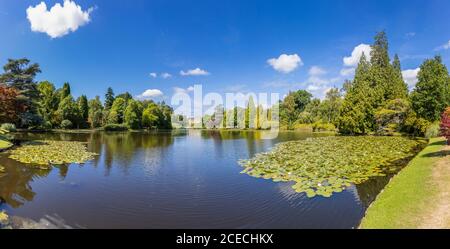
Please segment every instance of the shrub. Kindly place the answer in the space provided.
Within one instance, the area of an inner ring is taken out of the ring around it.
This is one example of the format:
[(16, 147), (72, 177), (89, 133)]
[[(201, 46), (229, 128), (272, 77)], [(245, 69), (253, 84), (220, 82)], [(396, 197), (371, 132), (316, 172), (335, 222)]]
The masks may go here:
[(404, 122), (402, 127), (402, 131), (411, 134), (415, 136), (425, 136), (425, 134), (428, 128), (431, 124), (430, 122), (423, 118), (419, 118), (415, 112), (409, 112)]
[(127, 131), (129, 129), (128, 126), (127, 126), (123, 124), (109, 124), (103, 127), (105, 131)]
[(446, 137), (448, 145), (449, 143), (450, 145), (450, 107), (448, 107), (444, 112), (442, 115), (440, 126), (440, 134), (445, 137)]
[(49, 121), (45, 121), (41, 126), (42, 129), (52, 129), (53, 126), (51, 122)]
[(71, 129), (73, 125), (71, 121), (69, 120), (63, 120), (61, 123), (61, 128), (64, 129)]
[(14, 124), (10, 123), (5, 123), (3, 124), (2, 124), (0, 128), (9, 132), (15, 132), (16, 130), (16, 126)]
[(428, 138), (438, 137), (440, 133), (440, 126), (439, 122), (435, 122), (428, 126), (428, 127), (425, 133), (425, 137)]
[(331, 123), (319, 122), (315, 122), (312, 126), (314, 132), (329, 131), (336, 131), (336, 127), (332, 124)]

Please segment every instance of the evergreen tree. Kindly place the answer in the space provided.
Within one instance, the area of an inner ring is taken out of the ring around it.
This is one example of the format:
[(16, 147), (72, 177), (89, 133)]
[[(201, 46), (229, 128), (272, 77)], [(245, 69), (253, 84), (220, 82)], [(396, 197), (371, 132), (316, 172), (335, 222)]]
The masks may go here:
[(340, 111), (340, 116), (338, 120), (338, 127), (340, 132), (344, 134), (364, 134), (370, 131), (374, 125), (374, 119), (373, 117), (374, 113), (373, 102), (374, 90), (371, 86), (370, 77), (370, 65), (366, 58), (367, 57), (363, 54), (357, 67), (354, 80), (351, 84), (347, 86), (347, 93), (342, 104)]
[(60, 91), (60, 99), (62, 100), (68, 96), (71, 95), (71, 88), (69, 83), (67, 82), (66, 81), (63, 85), (63, 86)]
[(236, 105), (233, 109), (233, 128), (238, 128), (238, 109)]
[(445, 65), (443, 64), (440, 56), (437, 56), (433, 59), (426, 60), (421, 66), (418, 75), (418, 81), (411, 96), (413, 110), (417, 113), (418, 117), (423, 118), (431, 122), (438, 121), (444, 109), (450, 105), (450, 81), (448, 71)]
[(16, 89), (19, 95), (17, 97), (18, 104), (25, 107), (19, 115), (19, 120), (15, 123), (19, 126), (24, 127), (39, 125), (42, 121), (41, 117), (39, 116), (37, 108), (38, 104), (37, 103), (39, 96), (39, 92), (37, 88), (37, 84), (33, 81), (36, 75), (41, 72), (39, 65), (36, 63), (30, 65), (30, 60), (24, 58), (19, 60), (9, 59), (8, 60), (7, 64), (3, 67), (4, 73), (0, 75), (0, 81), (7, 86)]
[(80, 119), (78, 125), (81, 128), (86, 128), (88, 127), (89, 109), (87, 97), (85, 95), (81, 95), (78, 99), (77, 101), (79, 112), (79, 117)]
[(106, 110), (110, 110), (114, 102), (115, 98), (114, 96), (115, 96), (112, 88), (110, 86), (107, 90), (107, 93), (105, 95), (105, 103), (104, 107)]

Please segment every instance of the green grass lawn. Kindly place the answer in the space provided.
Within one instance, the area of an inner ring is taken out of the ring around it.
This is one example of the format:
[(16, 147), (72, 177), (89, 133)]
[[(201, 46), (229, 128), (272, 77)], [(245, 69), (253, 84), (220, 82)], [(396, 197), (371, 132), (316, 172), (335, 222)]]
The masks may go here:
[(422, 214), (429, 210), (429, 204), (434, 201), (438, 193), (437, 186), (432, 183), (432, 169), (436, 162), (442, 158), (438, 153), (445, 147), (445, 140), (442, 138), (432, 138), (428, 146), (421, 152), (396, 176), (391, 181), (368, 209), (366, 215), (363, 219), (360, 228), (379, 228), (383, 229), (408, 228), (417, 228), (421, 221)]

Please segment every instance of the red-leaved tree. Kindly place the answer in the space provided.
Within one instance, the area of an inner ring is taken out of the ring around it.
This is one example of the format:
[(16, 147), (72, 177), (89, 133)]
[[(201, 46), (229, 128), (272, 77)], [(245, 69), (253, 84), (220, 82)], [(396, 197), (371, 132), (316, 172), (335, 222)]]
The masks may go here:
[(444, 112), (442, 115), (440, 127), (441, 135), (445, 137), (446, 137), (448, 145), (449, 143), (450, 145), (450, 107), (448, 107)]
[(24, 111), (25, 107), (18, 100), (19, 93), (18, 93), (16, 89), (9, 87), (6, 86), (0, 83), (0, 123), (4, 123), (8, 122), (10, 123), (14, 123), (18, 120), (18, 115)]

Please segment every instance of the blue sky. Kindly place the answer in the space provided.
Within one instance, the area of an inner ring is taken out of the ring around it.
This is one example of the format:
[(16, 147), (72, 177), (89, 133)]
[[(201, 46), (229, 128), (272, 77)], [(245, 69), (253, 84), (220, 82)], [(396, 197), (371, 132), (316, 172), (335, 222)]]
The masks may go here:
[[(81, 8), (82, 17), (69, 12), (45, 13), (36, 10), (41, 1), (0, 0), (0, 61), (3, 65), (8, 58), (26, 57), (40, 64), (43, 72), (37, 80), (49, 80), (59, 87), (65, 82), (70, 82), (75, 96), (85, 93), (91, 98), (97, 95), (103, 96), (110, 85), (117, 93), (128, 91), (136, 96), (150, 89), (160, 90), (167, 99), (176, 89), (186, 89), (195, 84), (202, 84), (204, 91), (215, 91), (221, 93), (233, 91), (278, 92), (282, 95), (290, 90), (307, 89), (320, 98), (329, 87), (340, 87), (346, 78), (351, 78), (352, 64), (344, 65), (344, 57), (351, 61), (352, 52), (358, 45), (371, 44), (376, 31), (385, 30), (389, 36), (391, 54), (399, 53), (405, 74), (414, 85), (413, 77), (422, 61), (437, 54), (441, 55), (446, 65), (450, 67), (450, 1), (442, 0), (375, 1), (327, 0), (309, 1), (229, 0), (217, 1), (191, 0), (166, 1), (138, 0), (131, 1), (101, 0), (75, 0), (72, 4)], [(72, 31), (57, 19), (42, 18), (48, 14), (56, 14), (72, 23)], [(57, 3), (63, 4), (63, 0), (44, 0), (47, 12)], [(27, 12), (28, 7), (35, 9), (31, 17)], [(190, 75), (189, 74), (203, 73), (207, 75)], [(172, 77), (161, 77), (165, 73)], [(358, 56), (357, 50), (353, 57)]]

